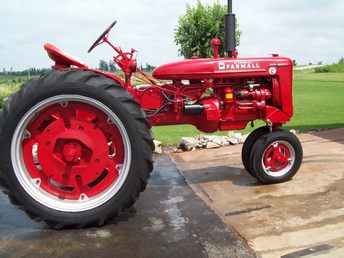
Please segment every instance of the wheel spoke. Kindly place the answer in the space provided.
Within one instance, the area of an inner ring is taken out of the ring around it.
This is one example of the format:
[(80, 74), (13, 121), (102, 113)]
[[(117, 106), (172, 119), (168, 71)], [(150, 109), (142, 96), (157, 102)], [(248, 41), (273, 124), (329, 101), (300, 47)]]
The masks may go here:
[(78, 121), (84, 121), (90, 123), (91, 123), (97, 119), (97, 117), (93, 110), (84, 110), (86, 109), (82, 106), (78, 105), (74, 105), (75, 115), (75, 119)]
[[(73, 105), (68, 105), (68, 103), (67, 101), (66, 107), (60, 108), (58, 111), (60, 117), (63, 121), (66, 128), (70, 128), (71, 127), (71, 123), (73, 119), (75, 116), (75, 111), (73, 107)], [(60, 103), (61, 107), (63, 106)]]

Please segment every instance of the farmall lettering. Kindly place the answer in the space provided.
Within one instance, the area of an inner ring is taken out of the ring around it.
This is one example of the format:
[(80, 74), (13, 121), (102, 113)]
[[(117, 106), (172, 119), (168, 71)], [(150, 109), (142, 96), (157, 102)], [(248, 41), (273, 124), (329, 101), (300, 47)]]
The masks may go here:
[(249, 70), (260, 69), (260, 67), (259, 63), (254, 62), (240, 61), (237, 61), (233, 62), (219, 62), (218, 65), (218, 69), (221, 71), (234, 71)]

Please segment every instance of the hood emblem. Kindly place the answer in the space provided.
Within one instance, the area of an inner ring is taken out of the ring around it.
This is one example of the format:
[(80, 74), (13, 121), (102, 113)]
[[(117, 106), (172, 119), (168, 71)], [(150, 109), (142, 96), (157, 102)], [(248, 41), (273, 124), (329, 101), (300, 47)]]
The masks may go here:
[(222, 71), (231, 70), (229, 71), (241, 70), (260, 69), (260, 67), (259, 63), (253, 62), (248, 62), (244, 61), (246, 62), (219, 62), (218, 65), (218, 70)]

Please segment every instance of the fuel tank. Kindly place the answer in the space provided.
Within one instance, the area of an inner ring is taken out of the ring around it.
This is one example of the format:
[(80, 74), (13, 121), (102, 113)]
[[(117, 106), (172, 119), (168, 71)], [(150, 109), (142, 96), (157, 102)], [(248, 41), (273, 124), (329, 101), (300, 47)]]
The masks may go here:
[(153, 75), (155, 78), (163, 80), (181, 80), (204, 79), (229, 78), (240, 77), (252, 77), (269, 76), (278, 74), (280, 67), (290, 67), (292, 70), (293, 63), (289, 58), (281, 57), (275, 55), (271, 57), (255, 58), (225, 58), (215, 59), (211, 58), (193, 59), (189, 59), (177, 62), (166, 64), (158, 67), (154, 70)]

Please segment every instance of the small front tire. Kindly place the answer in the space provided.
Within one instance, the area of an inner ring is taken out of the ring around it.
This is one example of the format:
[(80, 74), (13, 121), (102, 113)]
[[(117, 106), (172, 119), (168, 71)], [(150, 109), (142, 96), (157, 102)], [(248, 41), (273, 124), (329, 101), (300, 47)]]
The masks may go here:
[(251, 165), (250, 158), (251, 150), (256, 141), (261, 137), (266, 134), (269, 133), (269, 128), (268, 126), (264, 126), (256, 129), (249, 134), (245, 141), (243, 145), (242, 152), (242, 162), (246, 170), (251, 176), (256, 177), (252, 170)]
[(285, 182), (291, 180), (299, 170), (303, 159), (303, 152), (301, 144), (298, 138), (292, 133), (285, 131), (276, 131), (271, 133), (266, 134), (259, 138), (253, 146), (251, 152), (250, 159), (252, 163), (252, 168), (254, 173), (259, 181), (264, 184), (273, 184)]

